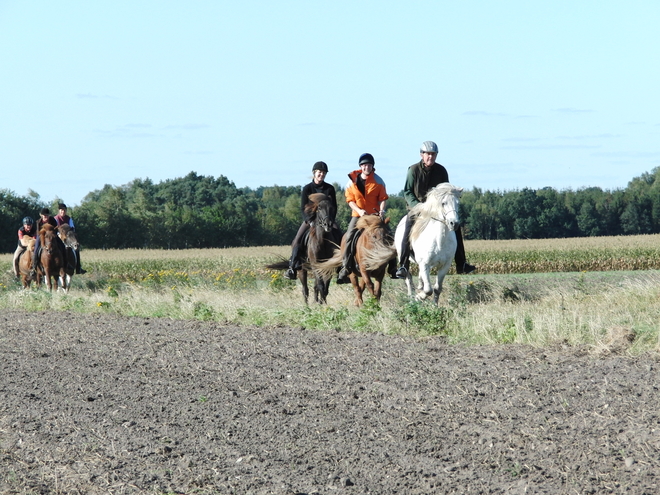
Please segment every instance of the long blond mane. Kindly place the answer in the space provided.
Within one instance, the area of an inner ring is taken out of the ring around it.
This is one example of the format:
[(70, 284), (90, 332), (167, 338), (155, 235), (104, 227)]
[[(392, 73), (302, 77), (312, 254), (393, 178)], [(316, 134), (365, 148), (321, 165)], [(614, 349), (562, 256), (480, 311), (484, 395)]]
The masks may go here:
[(449, 183), (441, 183), (433, 188), (428, 192), (424, 203), (419, 203), (411, 209), (410, 214), (415, 216), (416, 219), (411, 231), (410, 238), (417, 239), (422, 231), (424, 231), (432, 219), (437, 219), (442, 213), (442, 205), (443, 197), (448, 194), (455, 195), (458, 199), (462, 195), (463, 189), (455, 186)]

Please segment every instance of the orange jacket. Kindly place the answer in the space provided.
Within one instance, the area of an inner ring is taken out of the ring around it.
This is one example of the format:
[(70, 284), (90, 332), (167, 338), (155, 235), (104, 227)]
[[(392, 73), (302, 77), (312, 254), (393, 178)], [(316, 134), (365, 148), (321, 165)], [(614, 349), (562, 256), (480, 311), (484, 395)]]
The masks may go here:
[[(378, 175), (372, 172), (365, 181), (365, 193), (364, 197), (356, 185), (357, 178), (361, 174), (361, 170), (356, 170), (348, 174), (350, 180), (347, 184), (345, 190), (346, 203), (355, 202), (360, 209), (364, 209), (369, 214), (377, 214), (380, 209), (380, 203), (388, 199), (385, 183)], [(352, 210), (352, 217), (359, 217), (358, 213)]]

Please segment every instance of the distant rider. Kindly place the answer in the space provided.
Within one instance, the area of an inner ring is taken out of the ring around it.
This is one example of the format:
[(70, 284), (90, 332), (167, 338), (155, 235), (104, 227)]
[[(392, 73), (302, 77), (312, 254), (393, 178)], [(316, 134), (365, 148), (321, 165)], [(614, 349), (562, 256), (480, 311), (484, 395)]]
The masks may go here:
[(27, 248), (29, 240), (36, 238), (36, 232), (35, 223), (32, 217), (27, 216), (22, 219), (22, 226), (18, 230), (18, 244), (13, 257), (13, 267), (14, 275), (18, 278), (20, 277), (19, 264), (19, 258), (23, 252), (25, 252)]
[[(59, 203), (58, 208), (58, 214), (54, 217), (56, 221), (58, 226), (63, 225), (70, 225), (71, 230), (75, 232), (75, 227), (73, 219), (67, 214), (67, 206), (63, 203)], [(75, 250), (76, 258), (76, 274), (83, 274), (87, 271), (81, 268), (80, 253), (80, 249)]]
[[(32, 278), (36, 278), (36, 271), (39, 260), (40, 242), (40, 237), (39, 233), (42, 227), (46, 224), (51, 224), (56, 230), (58, 225), (54, 217), (50, 215), (50, 210), (44, 206), (40, 212), (40, 217), (37, 221), (36, 226), (36, 235), (35, 248), (33, 253), (31, 273), (30, 274)], [(56, 238), (62, 252), (65, 253), (65, 247), (62, 241), (57, 236)]]

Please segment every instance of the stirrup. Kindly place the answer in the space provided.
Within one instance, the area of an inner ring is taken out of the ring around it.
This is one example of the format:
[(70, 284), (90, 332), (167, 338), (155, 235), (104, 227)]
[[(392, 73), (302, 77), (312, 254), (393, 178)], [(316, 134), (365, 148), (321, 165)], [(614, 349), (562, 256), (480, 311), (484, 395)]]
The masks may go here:
[(403, 279), (407, 278), (408, 274), (408, 271), (405, 266), (400, 266), (396, 271), (393, 278), (399, 279)]
[(337, 284), (345, 284), (350, 283), (349, 272), (344, 266), (340, 271), (337, 277)]

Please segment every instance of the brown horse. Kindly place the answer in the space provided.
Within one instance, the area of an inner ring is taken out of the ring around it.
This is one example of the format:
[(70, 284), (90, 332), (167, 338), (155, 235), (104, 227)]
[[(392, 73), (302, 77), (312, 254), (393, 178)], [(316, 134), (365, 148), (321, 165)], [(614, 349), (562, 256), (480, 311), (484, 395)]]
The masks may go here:
[(66, 275), (66, 266), (65, 253), (63, 253), (53, 226), (49, 224), (45, 224), (39, 232), (41, 248), (41, 251), (39, 255), (40, 263), (37, 269), (37, 284), (40, 288), (42, 282), (42, 278), (45, 278), (48, 289), (52, 292), (53, 284), (52, 279), (55, 279), (55, 286), (56, 290), (60, 287), (67, 292), (68, 289)]
[[(308, 276), (310, 272), (314, 278), (314, 292), (315, 302), (322, 304), (326, 303), (332, 273), (321, 273), (313, 267), (318, 263), (331, 257), (340, 241), (340, 236), (333, 232), (333, 225), (332, 204), (328, 196), (322, 193), (316, 193), (309, 196), (309, 202), (305, 207), (307, 218), (310, 218), (311, 224), (305, 236), (305, 254), (302, 268), (297, 271), (297, 276), (302, 285), (302, 292), (306, 305), (309, 297)], [(267, 265), (268, 269), (285, 270), (289, 267), (289, 260)]]
[[(383, 221), (378, 215), (365, 215), (358, 220), (356, 227), (359, 231), (355, 249), (355, 266), (349, 275), (355, 294), (355, 305), (360, 307), (363, 303), (363, 292), (366, 287), (374, 298), (379, 302), (382, 292), (382, 281), (387, 271), (389, 262), (396, 258), (396, 250), (392, 243), (392, 238), (387, 225), (389, 218)], [(346, 236), (343, 237), (340, 249), (336, 250), (333, 257), (322, 263), (316, 265), (316, 269), (325, 276), (331, 275), (341, 266), (346, 246)]]
[(30, 273), (32, 268), (32, 256), (34, 251), (35, 239), (30, 236), (24, 236), (24, 239), (28, 239), (26, 249), (20, 254), (18, 264), (19, 269), (18, 271), (24, 288), (29, 288), (33, 279)]

